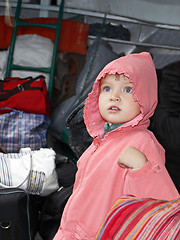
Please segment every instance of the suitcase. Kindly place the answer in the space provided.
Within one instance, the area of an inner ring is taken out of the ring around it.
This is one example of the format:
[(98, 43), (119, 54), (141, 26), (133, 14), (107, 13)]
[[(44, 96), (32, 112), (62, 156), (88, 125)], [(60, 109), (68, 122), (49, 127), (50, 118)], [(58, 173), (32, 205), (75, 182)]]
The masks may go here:
[(27, 192), (21, 189), (15, 188), (8, 189), (10, 188), (6, 189), (0, 189), (0, 239), (5, 240), (33, 240), (37, 232), (38, 211), (36, 206), (36, 202), (34, 198), (34, 196), (30, 196)]

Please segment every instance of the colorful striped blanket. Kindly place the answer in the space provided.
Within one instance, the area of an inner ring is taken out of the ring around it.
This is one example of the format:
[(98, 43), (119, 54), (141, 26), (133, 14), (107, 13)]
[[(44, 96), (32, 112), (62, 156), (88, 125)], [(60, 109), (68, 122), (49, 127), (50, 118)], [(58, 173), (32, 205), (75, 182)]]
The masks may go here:
[(117, 200), (107, 215), (99, 230), (99, 231), (95, 239), (98, 240), (130, 240), (134, 239), (139, 240), (180, 240), (180, 198), (172, 201), (166, 201), (154, 199), (146, 198), (148, 199), (140, 199), (128, 197)]

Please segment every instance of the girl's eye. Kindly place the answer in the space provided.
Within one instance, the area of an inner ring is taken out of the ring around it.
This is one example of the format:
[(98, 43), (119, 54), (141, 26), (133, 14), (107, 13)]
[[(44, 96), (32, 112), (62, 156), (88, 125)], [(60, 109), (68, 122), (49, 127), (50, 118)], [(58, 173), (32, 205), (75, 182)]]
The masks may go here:
[(124, 92), (127, 93), (132, 93), (132, 87), (125, 87)]
[(107, 86), (102, 89), (106, 92), (110, 92), (110, 87)]

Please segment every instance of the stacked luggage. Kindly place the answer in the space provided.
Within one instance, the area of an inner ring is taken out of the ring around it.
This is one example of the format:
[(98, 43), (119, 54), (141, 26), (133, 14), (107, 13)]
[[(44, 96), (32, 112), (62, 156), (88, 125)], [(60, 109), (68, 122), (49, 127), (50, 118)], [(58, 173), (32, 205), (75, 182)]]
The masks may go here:
[[(1, 208), (0, 217), (0, 239), (12, 239), (25, 240), (34, 239), (38, 230), (39, 212), (39, 208), (41, 201), (41, 197), (46, 189), (51, 190), (43, 195), (49, 195), (54, 191), (56, 191), (59, 187), (55, 170), (55, 152), (51, 149), (47, 149), (46, 133), (50, 123), (49, 113), (50, 115), (50, 106), (48, 94), (44, 76), (41, 75), (34, 78), (30, 77), (22, 79), (17, 77), (10, 77), (0, 81), (0, 135), (1, 141), (0, 164), (0, 204)], [(50, 162), (52, 166), (52, 171), (48, 174), (51, 181), (46, 179), (48, 173), (45, 169), (45, 164), (49, 172)], [(50, 184), (46, 187), (47, 182)]]

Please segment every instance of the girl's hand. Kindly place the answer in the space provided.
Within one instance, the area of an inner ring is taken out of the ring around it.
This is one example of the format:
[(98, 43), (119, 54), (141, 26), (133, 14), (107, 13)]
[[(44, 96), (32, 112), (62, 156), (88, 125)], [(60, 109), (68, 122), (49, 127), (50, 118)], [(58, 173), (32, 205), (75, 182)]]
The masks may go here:
[(120, 167), (125, 168), (129, 168), (133, 170), (136, 170), (142, 168), (147, 162), (148, 161), (145, 155), (140, 151), (137, 148), (133, 147), (128, 147), (124, 149), (120, 155), (117, 161)]

